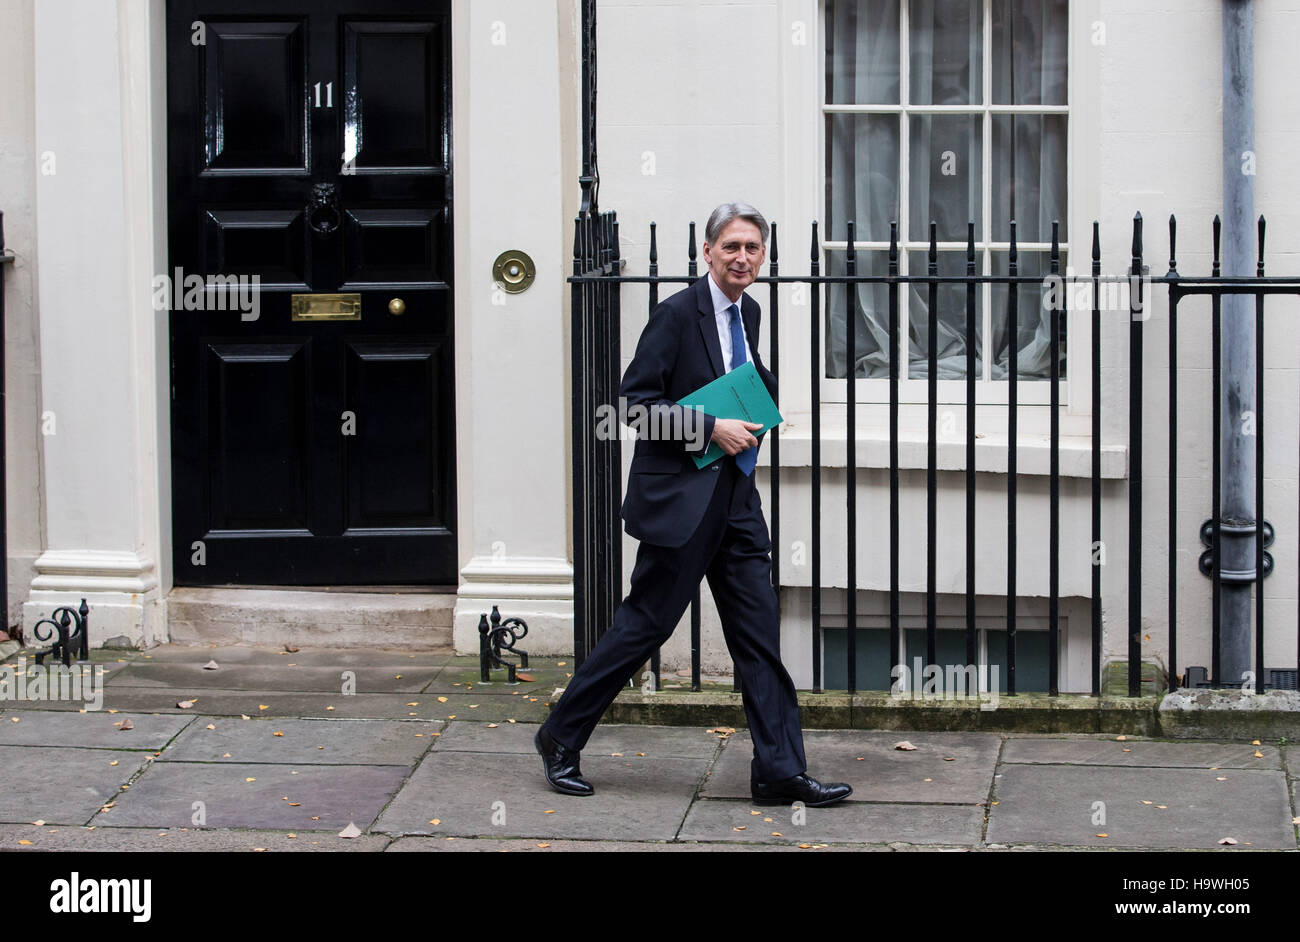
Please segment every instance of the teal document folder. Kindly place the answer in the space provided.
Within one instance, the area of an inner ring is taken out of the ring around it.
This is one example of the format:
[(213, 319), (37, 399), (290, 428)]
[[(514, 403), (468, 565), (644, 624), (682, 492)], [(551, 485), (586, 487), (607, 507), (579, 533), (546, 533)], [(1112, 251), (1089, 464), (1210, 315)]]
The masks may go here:
[[(752, 360), (751, 360), (679, 400), (677, 404), (694, 407), (717, 418), (738, 419), (761, 424), (762, 428), (751, 431), (756, 437), (780, 424), (783, 420)], [(711, 443), (704, 455), (692, 458), (698, 468), (703, 468), (726, 454), (717, 443)]]

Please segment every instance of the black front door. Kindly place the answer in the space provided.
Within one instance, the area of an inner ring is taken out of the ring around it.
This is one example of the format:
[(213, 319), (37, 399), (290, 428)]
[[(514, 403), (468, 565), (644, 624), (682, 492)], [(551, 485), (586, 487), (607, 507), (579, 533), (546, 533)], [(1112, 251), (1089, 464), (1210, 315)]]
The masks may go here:
[(331, 585), (456, 584), (454, 460), (450, 46), (448, 0), (304, 0), (274, 4), (259, 0), (169, 0), (167, 8), (170, 281), (154, 284), (170, 301), (175, 581), (183, 585)]

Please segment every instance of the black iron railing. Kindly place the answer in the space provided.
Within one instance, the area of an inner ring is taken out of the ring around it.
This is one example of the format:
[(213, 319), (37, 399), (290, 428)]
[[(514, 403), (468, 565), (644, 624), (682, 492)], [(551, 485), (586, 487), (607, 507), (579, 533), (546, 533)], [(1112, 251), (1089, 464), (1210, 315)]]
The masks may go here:
[[(1178, 274), (1175, 257), (1175, 220), (1170, 218), (1170, 265), (1166, 275), (1153, 277), (1144, 263), (1141, 214), (1133, 222), (1132, 255), (1125, 275), (1102, 277), (1099, 224), (1092, 224), (1091, 276), (1062, 275), (1058, 225), (1053, 223), (1048, 273), (1021, 273), (1015, 222), (1011, 220), (1006, 275), (979, 273), (973, 223), (968, 226), (965, 275), (939, 275), (935, 225), (931, 224), (926, 274), (901, 274), (897, 224), (891, 225), (887, 275), (859, 274), (853, 223), (847, 223), (844, 274), (822, 274), (818, 223), (812, 223), (809, 274), (785, 275), (780, 268), (777, 225), (772, 224), (768, 275), (756, 280), (768, 288), (769, 370), (780, 377), (780, 285), (805, 284), (811, 296), (811, 435), (810, 555), (813, 689), (822, 690), (821, 389), (826, 370), (821, 354), (822, 286), (844, 286), (884, 285), (889, 295), (889, 649), (892, 661), (901, 651), (899, 521), (899, 297), (905, 285), (924, 289), (928, 299), (926, 603), (925, 642), (928, 664), (937, 663), (937, 517), (938, 322), (941, 286), (965, 287), (966, 523), (965, 649), (969, 664), (977, 663), (976, 594), (976, 296), (982, 285), (1005, 285), (1010, 342), (1007, 367), (1006, 694), (1016, 694), (1017, 614), (1016, 562), (1020, 547), (1017, 517), (1018, 317), (1022, 294), (1046, 291), (1049, 279), (1064, 290), (1050, 299), (1050, 442), (1047, 547), (1049, 573), (1047, 693), (1060, 693), (1060, 381), (1062, 293), (1083, 283), (1091, 288), (1091, 533), (1093, 549), (1102, 545), (1101, 383), (1101, 303), (1103, 285), (1128, 283), (1129, 329), (1127, 692), (1138, 697), (1142, 684), (1142, 608), (1143, 342), (1149, 326), (1143, 294), (1156, 284), (1169, 288), (1169, 427), (1168, 648), (1170, 690), (1178, 687), (1176, 546), (1177, 476), (1177, 317), (1179, 301), (1201, 294), (1212, 299), (1214, 494), (1204, 572), (1213, 577), (1214, 667), (1208, 686), (1243, 686), (1219, 675), (1218, 654), (1221, 532), (1230, 526), (1220, 519), (1219, 417), (1221, 302), (1224, 295), (1248, 294), (1256, 299), (1255, 519), (1263, 521), (1264, 298), (1271, 294), (1300, 294), (1300, 279), (1264, 276), (1264, 220), (1259, 221), (1259, 262), (1252, 278), (1220, 275), (1219, 220), (1214, 219), (1212, 276), (1201, 278)], [(650, 311), (658, 304), (660, 284), (689, 284), (697, 278), (695, 223), (690, 224), (686, 276), (660, 275), (655, 224), (651, 223), (648, 275), (623, 275), (615, 213), (582, 214), (577, 220), (572, 285), (573, 456), (576, 656), (580, 663), (610, 621), (622, 595), (620, 437), (596, 439), (597, 410), (616, 408), (619, 385), (620, 287), (624, 284), (648, 284)], [(857, 486), (845, 487), (847, 599), (847, 690), (857, 691)], [(1300, 666), (1266, 672), (1262, 579), (1253, 571), (1230, 574), (1236, 581), (1253, 581), (1256, 591), (1254, 658), (1258, 688), (1295, 685)], [(1095, 558), (1091, 574), (1091, 695), (1102, 693), (1102, 580)], [(773, 548), (781, 547), (781, 436), (770, 435), (770, 524)], [(846, 369), (846, 473), (851, 486), (856, 480), (856, 369)], [(700, 687), (700, 608), (698, 591), (691, 607), (692, 688)], [(847, 293), (845, 350), (857, 350), (853, 293)], [(1265, 527), (1250, 522), (1257, 559), (1265, 560)], [(772, 552), (773, 586), (781, 592), (781, 552)], [(1204, 681), (1204, 670), (1187, 667), (1185, 682)], [(867, 689), (890, 688), (890, 678), (882, 676)], [(1297, 613), (1297, 652), (1300, 659), (1300, 617)], [(658, 655), (651, 663), (658, 689)]]

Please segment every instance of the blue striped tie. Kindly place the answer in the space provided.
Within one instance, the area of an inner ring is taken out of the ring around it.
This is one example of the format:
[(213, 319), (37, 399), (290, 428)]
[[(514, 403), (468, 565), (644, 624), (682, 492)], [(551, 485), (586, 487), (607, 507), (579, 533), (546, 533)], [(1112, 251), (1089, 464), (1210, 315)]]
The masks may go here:
[[(731, 357), (730, 369), (734, 370), (748, 361), (746, 345), (738, 306), (733, 303), (727, 308), (730, 313)], [(752, 473), (756, 465), (757, 455), (757, 445), (739, 453), (735, 458), (737, 466), (744, 474), (748, 475)]]

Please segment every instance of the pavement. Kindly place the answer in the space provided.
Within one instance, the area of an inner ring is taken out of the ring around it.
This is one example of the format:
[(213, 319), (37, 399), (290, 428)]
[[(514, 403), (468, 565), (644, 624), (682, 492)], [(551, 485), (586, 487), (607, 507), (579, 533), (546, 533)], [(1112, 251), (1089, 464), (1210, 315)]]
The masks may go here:
[(546, 784), (531, 740), (573, 667), (563, 659), (534, 660), (521, 684), (480, 683), (476, 660), (445, 651), (285, 650), (253, 647), (163, 646), (146, 652), (95, 650), (87, 670), (104, 669), (101, 682), (55, 700), (35, 685), (56, 675), (19, 650), (0, 660), (0, 850), (533, 851), (603, 850), (836, 851), (1212, 850), (1231, 853), (1297, 849), (1296, 785), (1300, 753), (1285, 737), (1220, 741), (1165, 740), (1111, 731), (1066, 734), (987, 730), (805, 729), (810, 775), (853, 785), (852, 798), (831, 808), (756, 807), (747, 795), (751, 742), (745, 728), (601, 724), (583, 751), (583, 771), (597, 791), (587, 799), (556, 794)]

